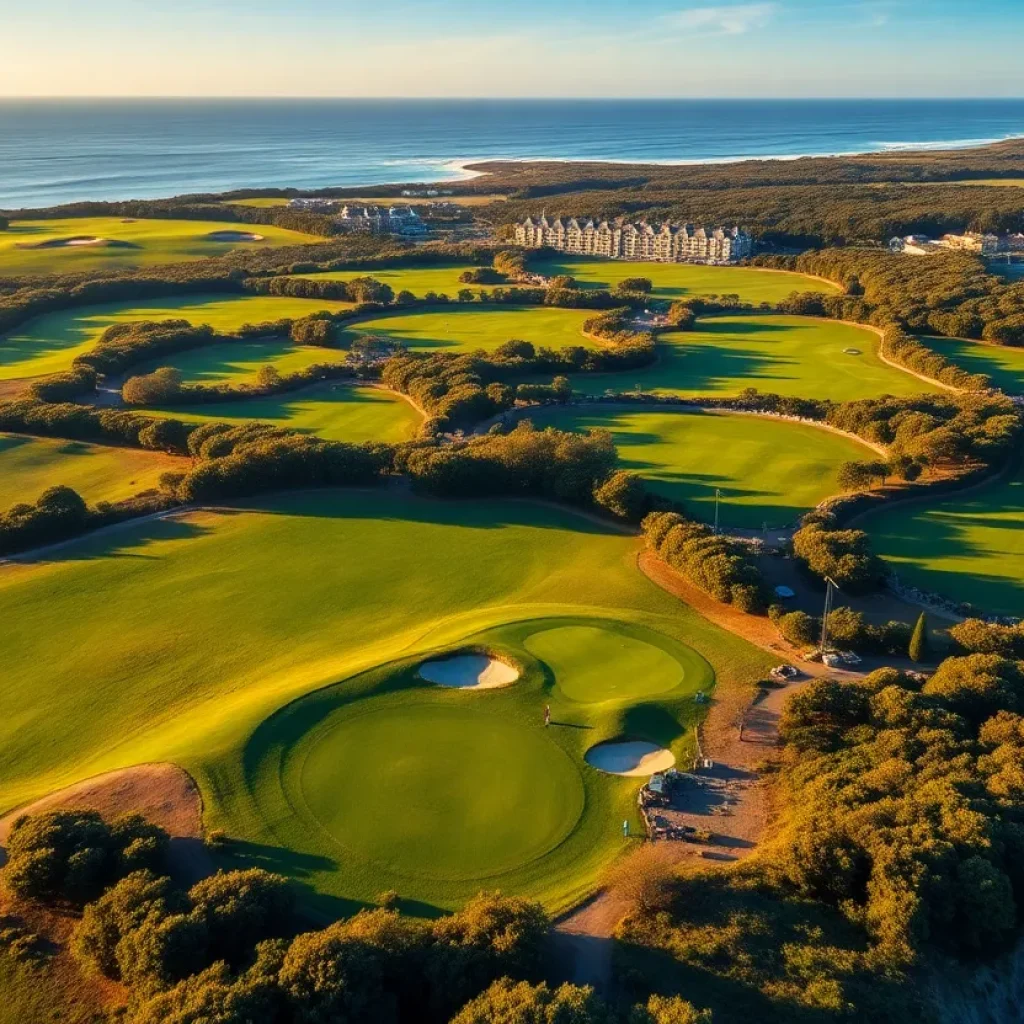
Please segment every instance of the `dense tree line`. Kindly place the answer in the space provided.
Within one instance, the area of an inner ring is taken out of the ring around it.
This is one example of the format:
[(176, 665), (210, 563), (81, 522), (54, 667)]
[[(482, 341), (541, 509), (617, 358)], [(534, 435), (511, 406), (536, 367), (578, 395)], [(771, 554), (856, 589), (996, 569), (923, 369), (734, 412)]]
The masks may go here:
[(1024, 283), (988, 273), (980, 257), (963, 253), (949, 253), (917, 258), (876, 250), (849, 248), (805, 253), (798, 257), (757, 258), (755, 262), (821, 275), (844, 286), (862, 289), (864, 301), (871, 307), (869, 321), (883, 327), (894, 322), (912, 331), (989, 341), (995, 344), (1024, 345)]
[(975, 618), (969, 618), (948, 628), (948, 633), (962, 652), (969, 653), (992, 654), (1017, 660), (1024, 660), (1024, 624), (1018, 623), (1013, 625), (989, 622)]
[(700, 589), (720, 602), (732, 604), (743, 611), (754, 613), (762, 612), (766, 605), (767, 587), (748, 546), (728, 537), (715, 534), (709, 526), (686, 519), (681, 513), (653, 511), (644, 518), (641, 525), (645, 546)]
[(852, 594), (868, 592), (881, 586), (887, 574), (885, 563), (872, 553), (868, 534), (862, 530), (836, 528), (833, 518), (827, 513), (812, 512), (804, 518), (802, 527), (793, 535), (793, 550), (795, 555), (811, 573), (820, 578), (830, 577), (839, 588)]
[[(863, 614), (847, 607), (833, 609), (828, 616), (828, 639), (838, 649), (870, 654), (906, 656), (911, 642), (912, 628), (906, 623), (894, 620), (878, 625), (869, 622)], [(822, 619), (799, 610), (788, 612), (777, 604), (769, 607), (769, 616), (784, 638), (800, 648), (817, 647), (822, 635)]]

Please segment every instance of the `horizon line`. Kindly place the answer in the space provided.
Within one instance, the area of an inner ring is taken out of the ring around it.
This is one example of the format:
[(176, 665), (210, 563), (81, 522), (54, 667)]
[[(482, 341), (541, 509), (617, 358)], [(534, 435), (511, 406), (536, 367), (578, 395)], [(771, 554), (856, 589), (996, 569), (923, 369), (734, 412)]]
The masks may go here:
[(321, 95), (277, 94), (272, 95), (166, 94), (141, 95), (117, 94), (27, 94), (23, 95), (0, 95), (0, 103), (30, 101), (85, 101), (106, 100), (144, 102), (149, 101), (204, 101), (213, 100), (236, 101), (345, 101), (378, 102), (398, 101), (419, 103), (432, 102), (743, 102), (763, 103), (781, 101), (792, 102), (956, 102), (965, 103), (1000, 101), (1015, 102), (1024, 101), (1024, 95), (931, 96), (911, 95), (868, 95), (802, 96), (788, 95), (766, 96), (580, 96), (570, 95), (530, 96), (461, 96), (448, 95), (426, 96), (386, 95), (367, 96), (349, 95)]

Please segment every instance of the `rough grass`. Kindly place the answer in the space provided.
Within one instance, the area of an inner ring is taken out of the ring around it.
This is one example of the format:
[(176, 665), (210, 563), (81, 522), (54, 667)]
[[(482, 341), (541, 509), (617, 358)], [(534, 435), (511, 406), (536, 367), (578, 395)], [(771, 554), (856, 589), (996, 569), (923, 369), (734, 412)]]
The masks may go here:
[(259, 421), (327, 439), (354, 442), (376, 441), (392, 443), (407, 440), (415, 434), (423, 419), (415, 408), (403, 399), (384, 390), (341, 383), (319, 385), (281, 394), (247, 400), (145, 410), (149, 414), (171, 417), (187, 422), (214, 421), (236, 423)]
[(690, 515), (710, 522), (714, 519), (715, 489), (720, 490), (720, 524), (726, 528), (758, 528), (766, 521), (773, 527), (783, 526), (839, 490), (836, 480), (838, 468), (845, 461), (875, 458), (874, 452), (853, 440), (813, 426), (745, 415), (702, 411), (628, 409), (620, 408), (583, 407), (546, 408), (531, 416), (536, 426), (576, 430), (607, 429), (612, 432), (622, 467), (640, 472), (656, 492), (683, 503)]
[(287, 297), (206, 295), (171, 298), (141, 302), (103, 304), (54, 313), (36, 318), (0, 339), (0, 380), (34, 376), (63, 371), (70, 367), (75, 357), (93, 348), (102, 332), (112, 324), (147, 320), (186, 319), (197, 325), (208, 324), (218, 330), (233, 331), (245, 324), (306, 316), (323, 309), (336, 310), (350, 308), (348, 303)]
[[(122, 269), (184, 261), (222, 254), (240, 246), (247, 248), (305, 244), (325, 241), (320, 237), (266, 225), (252, 225), (227, 222), (151, 219), (128, 220), (114, 217), (88, 217), (59, 220), (13, 221), (7, 231), (0, 233), (0, 276), (41, 275)], [(261, 234), (265, 240), (257, 242), (227, 242), (210, 240), (210, 233), (232, 230)], [(50, 241), (75, 237), (95, 237), (115, 244), (28, 248)]]
[(645, 277), (653, 281), (653, 297), (672, 300), (698, 296), (737, 294), (744, 303), (777, 302), (795, 292), (837, 293), (840, 289), (836, 285), (801, 274), (736, 267), (718, 267), (689, 264), (619, 261), (588, 257), (559, 256), (548, 260), (533, 260), (530, 269), (548, 276), (567, 275), (574, 277), (583, 287), (611, 289), (624, 279), (632, 277)]
[[(371, 882), (351, 883), (332, 859), (296, 846), (296, 832), (284, 824), (288, 805), (266, 797), (278, 785), (281, 747), (275, 734), (258, 731), (270, 715), (291, 700), (399, 658), (413, 658), (514, 623), (559, 616), (607, 620), (690, 645), (710, 661), (720, 685), (748, 684), (763, 673), (771, 659), (741, 640), (713, 626), (649, 582), (635, 567), (636, 538), (609, 531), (568, 511), (522, 501), (440, 502), (389, 493), (315, 492), (262, 500), (246, 510), (137, 523), (68, 545), (53, 562), (0, 566), (0, 621), (20, 623), (5, 636), (0, 687), (0, 793), (7, 808), (101, 771), (147, 761), (171, 760), (193, 773), (202, 789), (207, 826), (231, 834), (233, 863), (256, 863), (303, 880), (329, 910), (334, 899), (364, 899)], [(610, 840), (592, 856), (495, 876), (486, 885), (537, 895), (556, 908), (583, 894), (619, 847)], [(647, 702), (634, 708), (602, 707), (592, 729), (565, 729), (556, 741), (574, 757), (608, 735), (636, 732), (677, 748), (688, 741), (679, 717)], [(582, 849), (589, 850), (598, 835), (614, 837), (635, 788), (613, 788)], [(466, 890), (439, 883), (421, 896), (431, 906), (453, 905)], [(529, 658), (518, 634), (500, 633), (487, 638)], [(544, 675), (528, 712), (539, 723)], [(490, 692), (510, 701), (518, 686)]]
[[(706, 396), (734, 395), (747, 388), (789, 396), (822, 398), (845, 401), (887, 394), (904, 395), (938, 391), (935, 387), (881, 361), (877, 354), (880, 339), (872, 331), (847, 324), (797, 316), (755, 315), (733, 315), (701, 319), (695, 331), (666, 333), (659, 336), (658, 362), (650, 367), (621, 374), (576, 375), (573, 382), (578, 390), (597, 395), (608, 389), (623, 391), (636, 386), (655, 393)], [(846, 354), (845, 349), (856, 349), (860, 354)]]
[(1024, 348), (986, 344), (972, 340), (940, 337), (922, 338), (923, 343), (959, 366), (972, 373), (981, 373), (989, 376), (995, 386), (1010, 394), (1024, 394)]
[(936, 503), (899, 505), (874, 513), (864, 520), (864, 528), (870, 533), (874, 549), (890, 563), (904, 582), (933, 591), (959, 602), (968, 602), (987, 612), (1024, 616), (1024, 469), (1019, 468), (1009, 479), (962, 497), (952, 496)]
[(34, 502), (45, 489), (59, 484), (74, 488), (89, 504), (126, 498), (157, 486), (162, 472), (185, 466), (184, 461), (156, 452), (102, 446), (73, 441), (46, 439), (0, 433), (0, 512), (20, 502)]
[(378, 316), (355, 323), (345, 332), (350, 341), (360, 334), (381, 335), (396, 339), (417, 350), (466, 351), (493, 350), (511, 339), (518, 339), (557, 349), (573, 345), (594, 348), (599, 344), (583, 336), (582, 324), (593, 315), (593, 311), (544, 307), (453, 305), (412, 312)]

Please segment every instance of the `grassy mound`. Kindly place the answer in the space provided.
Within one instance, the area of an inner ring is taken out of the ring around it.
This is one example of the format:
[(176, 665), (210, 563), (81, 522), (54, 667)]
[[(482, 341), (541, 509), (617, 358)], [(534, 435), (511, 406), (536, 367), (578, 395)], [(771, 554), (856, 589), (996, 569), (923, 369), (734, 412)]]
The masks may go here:
[[(319, 237), (266, 225), (234, 225), (224, 222), (156, 219), (125, 219), (114, 217), (85, 217), (59, 220), (15, 221), (0, 237), (0, 275), (43, 275), (130, 268), (183, 261), (223, 254), (242, 243), (229, 238), (221, 242), (210, 238), (211, 234), (234, 230), (262, 235), (263, 241), (244, 245), (277, 246), (306, 244), (325, 241)], [(68, 239), (98, 239), (94, 244), (60, 244)]]
[(813, 426), (753, 416), (708, 411), (654, 410), (593, 407), (542, 408), (531, 417), (537, 427), (551, 426), (579, 431), (598, 428), (611, 430), (619, 452), (621, 466), (642, 473), (655, 491), (684, 504), (692, 517), (713, 521), (716, 490), (720, 490), (719, 523), (725, 527), (757, 528), (767, 521), (772, 527), (787, 524), (839, 489), (835, 477), (843, 461), (875, 458), (873, 451), (853, 440)]
[(373, 317), (352, 325), (345, 333), (351, 340), (361, 334), (389, 336), (417, 350), (472, 351), (479, 349), (493, 350), (511, 339), (518, 339), (557, 349), (569, 346), (598, 347), (598, 343), (584, 337), (582, 327), (585, 320), (594, 315), (592, 311), (543, 307), (452, 305), (405, 313)]
[(674, 656), (651, 644), (616, 631), (590, 626), (565, 626), (534, 633), (526, 641), (526, 648), (550, 668), (562, 693), (572, 700), (587, 703), (597, 703), (609, 700), (637, 700), (667, 693), (679, 686), (687, 676), (686, 670)]
[(20, 502), (33, 502), (48, 488), (59, 484), (69, 486), (81, 494), (90, 504), (126, 498), (157, 486), (162, 472), (183, 467), (185, 462), (157, 452), (94, 445), (81, 442), (35, 438), (20, 435), (0, 434), (0, 511)]
[[(655, 365), (625, 374), (578, 375), (573, 382), (576, 389), (598, 395), (606, 389), (628, 390), (636, 386), (655, 393), (707, 396), (736, 395), (745, 388), (797, 397), (812, 397), (844, 401), (887, 394), (902, 395), (940, 390), (882, 362), (877, 354), (879, 339), (872, 331), (843, 323), (796, 316), (760, 315), (729, 315), (700, 319), (694, 331), (665, 333), (659, 336), (659, 360)], [(847, 353), (845, 349), (857, 349), (859, 354)]]
[(186, 319), (195, 324), (208, 324), (218, 330), (233, 331), (246, 324), (307, 316), (320, 310), (350, 308), (348, 303), (287, 297), (210, 295), (169, 298), (143, 302), (103, 304), (54, 313), (36, 318), (0, 339), (0, 379), (28, 377), (68, 370), (75, 357), (93, 348), (102, 332), (112, 324), (148, 320)]
[(616, 261), (590, 257), (573, 257), (560, 255), (548, 260), (531, 262), (531, 269), (548, 276), (567, 275), (574, 277), (582, 287), (612, 289), (625, 278), (644, 277), (652, 280), (654, 297), (671, 300), (699, 296), (737, 294), (743, 302), (777, 302), (795, 292), (837, 293), (838, 286), (797, 273), (771, 272), (751, 268), (646, 262)]
[[(171, 761), (190, 771), (202, 790), (207, 828), (223, 828), (232, 838), (231, 863), (259, 864), (300, 878), (325, 909), (348, 909), (390, 885), (428, 907), (455, 906), (482, 886), (480, 882), (409, 882), (340, 856), (326, 835), (302, 822), (281, 789), (284, 707), (309, 716), (297, 739), (344, 699), (414, 690), (542, 730), (544, 703), (564, 725), (547, 733), (583, 773), (587, 810), (569, 837), (552, 852), (494, 880), (504, 891), (534, 894), (556, 909), (587, 891), (622, 845), (620, 822), (634, 810), (635, 786), (588, 772), (581, 757), (594, 742), (626, 734), (686, 752), (693, 688), (710, 686), (713, 670), (722, 685), (752, 684), (770, 665), (770, 657), (707, 622), (636, 572), (636, 541), (566, 510), (522, 501), (442, 502), (392, 493), (322, 491), (261, 499), (243, 508), (133, 524), (70, 544), (52, 562), (0, 567), (0, 621), (20, 623), (5, 635), (0, 697), (6, 712), (0, 724), (0, 811), (105, 770), (151, 761)], [(666, 647), (680, 662), (685, 644), (710, 662), (702, 674), (656, 701), (588, 705), (569, 701), (523, 644), (528, 635), (553, 626), (624, 624), (630, 636)], [(469, 692), (430, 686), (414, 678), (422, 660), (468, 646), (501, 649), (527, 669), (520, 683), (503, 689)]]
[(381, 389), (334, 383), (248, 400), (143, 410), (148, 414), (172, 417), (188, 422), (204, 422), (211, 421), (237, 423), (259, 421), (332, 440), (355, 442), (373, 441), (396, 442), (407, 440), (414, 435), (422, 420), (415, 408), (403, 399)]
[(1024, 506), (1024, 469), (1020, 469), (1009, 479), (963, 497), (952, 496), (940, 502), (897, 506), (874, 513), (865, 519), (863, 526), (871, 536), (873, 548), (891, 564), (903, 582), (932, 591), (958, 602), (969, 602), (984, 611), (1024, 617), (1024, 534), (1021, 511)]

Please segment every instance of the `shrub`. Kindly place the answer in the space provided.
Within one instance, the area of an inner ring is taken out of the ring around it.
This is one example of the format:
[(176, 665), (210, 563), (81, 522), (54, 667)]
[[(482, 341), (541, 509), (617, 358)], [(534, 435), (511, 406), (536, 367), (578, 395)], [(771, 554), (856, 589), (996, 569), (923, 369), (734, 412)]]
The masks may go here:
[(534, 986), (525, 981), (515, 982), (508, 978), (502, 978), (490, 985), (485, 991), (465, 1005), (461, 1011), (452, 1018), (451, 1024), (610, 1024), (611, 1019), (605, 1006), (595, 995), (592, 988), (565, 984), (552, 991), (544, 982)]
[(122, 400), (129, 405), (149, 405), (172, 404), (180, 397), (182, 390), (182, 374), (172, 367), (162, 367), (151, 373), (128, 378), (122, 387)]
[(615, 861), (606, 873), (604, 881), (607, 888), (633, 908), (645, 913), (654, 913), (668, 908), (672, 900), (672, 881), (677, 875), (675, 858), (669, 844), (657, 843), (645, 843), (631, 853)]
[(910, 659), (916, 663), (928, 660), (929, 656), (929, 646), (925, 613), (921, 611), (915, 624), (908, 648)]
[(621, 470), (612, 474), (594, 489), (594, 501), (617, 517), (632, 522), (639, 522), (651, 508), (651, 496), (641, 478), (635, 473)]
[(712, 1015), (710, 1010), (699, 1010), (691, 1003), (677, 996), (667, 997), (653, 994), (645, 1005), (635, 1007), (628, 1018), (628, 1024), (712, 1024)]
[(13, 824), (7, 846), (9, 860), (4, 875), (8, 887), (20, 897), (48, 902), (66, 901), (80, 905), (98, 897), (105, 889), (133, 871), (158, 867), (162, 862), (168, 843), (167, 833), (136, 815), (126, 815), (107, 823), (98, 813), (89, 811), (55, 811), (19, 817)]

